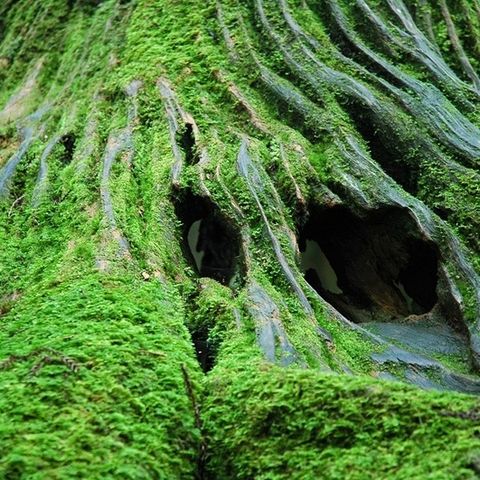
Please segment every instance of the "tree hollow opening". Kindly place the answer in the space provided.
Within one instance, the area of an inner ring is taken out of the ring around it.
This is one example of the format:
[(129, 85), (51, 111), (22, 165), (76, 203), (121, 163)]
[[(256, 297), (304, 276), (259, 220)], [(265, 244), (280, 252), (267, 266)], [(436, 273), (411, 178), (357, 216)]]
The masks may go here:
[(241, 281), (241, 237), (238, 227), (207, 197), (197, 195), (188, 190), (179, 193), (174, 200), (175, 212), (182, 224), (182, 249), (187, 260), (194, 270), (202, 277), (209, 277), (225, 285), (231, 285), (237, 281)]
[(423, 238), (416, 222), (404, 208), (390, 207), (364, 212), (360, 217), (345, 207), (327, 208), (312, 208), (307, 222), (299, 230), (299, 243), (301, 255), (301, 266), (306, 279), (315, 290), (345, 316), (356, 322), (399, 320), (410, 315), (420, 315), (430, 312), (437, 302), (438, 262), (438, 249), (433, 243)]

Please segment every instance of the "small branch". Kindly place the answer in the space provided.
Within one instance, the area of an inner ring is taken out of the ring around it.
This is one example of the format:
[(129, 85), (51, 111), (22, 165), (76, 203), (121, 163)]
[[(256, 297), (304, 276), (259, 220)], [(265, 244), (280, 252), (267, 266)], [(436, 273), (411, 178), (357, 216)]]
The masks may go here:
[(52, 362), (52, 358), (48, 356), (44, 356), (43, 358), (32, 367), (29, 373), (29, 374), (33, 376), (37, 375), (42, 368), (47, 364), (48, 364)]
[(78, 372), (80, 368), (80, 364), (70, 357), (65, 355), (59, 351), (49, 347), (42, 347), (31, 352), (25, 355), (17, 355), (13, 354), (4, 360), (0, 362), (0, 371), (10, 367), (15, 363), (19, 361), (25, 361), (43, 352), (47, 352), (51, 355), (46, 354), (32, 367), (29, 373), (31, 375), (35, 375), (47, 364), (55, 363), (66, 366), (72, 373)]
[(10, 208), (8, 213), (8, 217), (10, 217), (13, 211), (13, 210), (18, 203), (24, 198), (25, 194), (17, 198), (12, 204)]
[(195, 424), (199, 431), (202, 436), (200, 442), (197, 466), (197, 479), (204, 479), (204, 467), (206, 452), (206, 443), (204, 438), (202, 434), (202, 424), (200, 414), (200, 409), (198, 405), (190, 378), (185, 364), (181, 364), (181, 368), (186, 390), (187, 394), (191, 402), (193, 408), (194, 414)]
[(200, 411), (198, 405), (196, 401), (195, 395), (188, 372), (186, 368), (185, 364), (181, 364), (181, 368), (186, 389), (187, 393), (192, 405), (194, 412), (195, 423), (197, 428), (201, 429), (201, 424)]

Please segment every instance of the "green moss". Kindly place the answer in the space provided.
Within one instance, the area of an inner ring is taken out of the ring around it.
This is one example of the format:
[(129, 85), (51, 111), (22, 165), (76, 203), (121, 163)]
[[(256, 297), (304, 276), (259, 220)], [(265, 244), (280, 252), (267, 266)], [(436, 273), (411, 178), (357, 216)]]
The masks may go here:
[[(297, 187), (304, 202), (323, 202), (319, 191), (338, 184), (334, 169), (345, 168), (335, 138), (358, 134), (339, 88), (307, 81), (285, 65), (285, 57), (252, 14), (251, 4), (228, 0), (221, 2), (239, 60), (232, 62), (222, 41), (215, 2), (155, 0), (89, 2), (56, 0), (40, 2), (22, 1), (1, 4), (0, 35), (0, 102), (2, 106), (26, 84), (39, 58), (43, 59), (34, 87), (17, 107), (23, 118), (40, 106), (50, 106), (41, 122), (32, 123), (39, 134), (18, 166), (12, 181), (10, 197), (0, 203), (0, 453), (0, 478), (193, 478), (207, 440), (207, 465), (212, 478), (409, 478), (474, 478), (469, 464), (479, 463), (477, 400), (452, 394), (426, 392), (365, 377), (327, 375), (317, 370), (377, 375), (379, 367), (370, 358), (380, 347), (331, 317), (321, 299), (306, 288), (315, 315), (307, 315), (280, 266), (258, 205), (235, 165), (242, 136), (249, 136), (249, 150), (259, 169), (258, 197), (289, 266), (301, 282), (293, 239), (300, 209)], [(184, 167), (179, 185), (203, 195), (206, 187), (217, 206), (241, 228), (249, 263), (248, 280), (232, 290), (209, 279), (197, 279), (181, 251), (178, 222), (172, 203), (171, 169), (174, 161), (167, 117), (156, 83), (161, 75), (170, 81), (179, 105), (195, 119), (200, 131), (197, 149), (208, 148), (208, 164)], [(378, 86), (369, 85), (393, 117), (385, 138), (400, 145), (406, 168), (418, 166), (419, 198), (432, 208), (447, 209), (449, 223), (470, 248), (475, 249), (478, 189), (473, 171), (465, 171), (452, 183), (448, 168), (432, 164), (414, 139), (429, 135)], [(261, 284), (278, 308), (279, 320), (299, 357), (294, 367), (283, 370), (265, 363), (248, 306), (248, 285)], [(301, 26), (318, 40), (321, 48), (314, 52), (324, 64), (366, 84), (372, 79), (339, 58), (326, 17), (316, 5), (295, 0), (288, 2)], [(138, 117), (132, 124), (133, 157), (117, 152), (109, 181), (117, 230), (112, 231), (105, 218), (99, 193), (106, 143), (128, 125), (132, 100), (126, 98), (125, 89), (135, 79), (143, 82), (138, 94)], [(37, 209), (31, 203), (42, 153), (49, 139), (68, 132), (77, 137), (72, 163), (63, 164), (63, 146), (57, 145), (48, 158), (48, 187)], [(188, 330), (205, 337), (215, 356), (215, 367), (206, 375), (201, 374)], [(0, 125), (0, 158), (6, 162), (21, 137), (13, 120)], [(299, 101), (286, 102), (260, 82), (257, 59), (272, 71), (272, 77)], [(426, 74), (395, 50), (394, 57), (403, 72), (425, 81)], [(286, 24), (275, 2), (264, 1), (267, 16), (280, 33)], [(475, 321), (474, 291), (460, 284), (467, 305), (466, 318)], [(282, 32), (296, 62), (305, 60), (298, 43)], [(118, 234), (128, 239), (129, 255), (118, 256)], [(440, 359), (458, 372), (467, 371), (457, 358)], [(363, 28), (356, 10), (343, 1), (354, 23)], [(319, 336), (318, 325), (333, 335), (330, 343)], [(375, 193), (375, 181), (365, 179), (364, 191)], [(403, 379), (402, 367), (384, 367)], [(307, 73), (315, 74), (315, 64), (305, 62)], [(383, 3), (369, 1), (387, 16)], [(203, 432), (197, 415), (202, 410)], [(374, 41), (362, 30), (370, 46)]]
[(1, 450), (0, 477), (57, 478), (86, 477), (91, 478), (119, 477), (126, 478), (192, 478), (199, 436), (182, 372), (182, 365), (186, 368), (196, 389), (199, 378), (198, 366), (194, 360), (188, 334), (183, 324), (182, 314), (174, 295), (156, 282), (147, 282), (126, 276), (115, 278), (93, 274), (50, 288), (30, 289), (1, 320), (2, 326), (0, 357), (2, 361)]
[(419, 478), (459, 479), (476, 478), (471, 466), (479, 451), (478, 401), (466, 396), (424, 392), (392, 382), (377, 382), (362, 377), (353, 379), (308, 371), (283, 370), (276, 367), (251, 362), (241, 368), (232, 367), (213, 371), (205, 387), (209, 393), (204, 403), (204, 427), (209, 442), (208, 465), (215, 479), (235, 478), (290, 479), (342, 478), (363, 479), (375, 477), (398, 479)]

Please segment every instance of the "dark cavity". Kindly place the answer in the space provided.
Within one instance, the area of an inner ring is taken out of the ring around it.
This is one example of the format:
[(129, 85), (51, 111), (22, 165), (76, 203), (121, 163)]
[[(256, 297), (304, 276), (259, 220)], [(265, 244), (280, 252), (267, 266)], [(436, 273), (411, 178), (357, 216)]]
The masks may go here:
[(415, 221), (405, 209), (392, 207), (363, 212), (360, 217), (345, 207), (311, 208), (308, 220), (299, 230), (299, 242), (302, 266), (306, 279), (319, 294), (346, 317), (356, 322), (399, 320), (410, 315), (421, 315), (429, 312), (437, 303), (437, 291), (439, 253), (435, 244), (423, 238)]
[(241, 280), (241, 242), (239, 229), (209, 198), (194, 194), (190, 191), (181, 191), (174, 199), (175, 212), (182, 224), (182, 249), (187, 260), (199, 276), (212, 278), (225, 285), (231, 285), (235, 279)]

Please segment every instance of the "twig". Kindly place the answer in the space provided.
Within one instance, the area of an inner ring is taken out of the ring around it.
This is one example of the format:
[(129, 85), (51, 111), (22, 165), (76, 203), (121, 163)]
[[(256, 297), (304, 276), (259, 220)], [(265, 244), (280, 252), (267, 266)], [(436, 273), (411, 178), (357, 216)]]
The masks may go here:
[(10, 217), (13, 211), (13, 210), (18, 203), (24, 198), (25, 194), (23, 194), (14, 201), (11, 206), (8, 213), (8, 217)]
[(36, 375), (46, 364), (55, 363), (66, 366), (70, 371), (74, 373), (78, 372), (81, 365), (72, 358), (65, 355), (61, 352), (50, 347), (41, 347), (25, 355), (19, 355), (13, 354), (4, 360), (0, 362), (0, 370), (9, 368), (18, 361), (27, 360), (43, 352), (47, 352), (51, 355), (46, 355), (32, 367), (29, 373), (31, 375)]
[(191, 381), (185, 364), (181, 364), (181, 368), (186, 389), (187, 393), (192, 405), (194, 412), (195, 424), (199, 431), (202, 436), (200, 442), (199, 452), (197, 466), (197, 479), (204, 479), (204, 467), (206, 452), (206, 443), (204, 438), (202, 434), (202, 424), (200, 414), (200, 409), (196, 400), (195, 395)]

